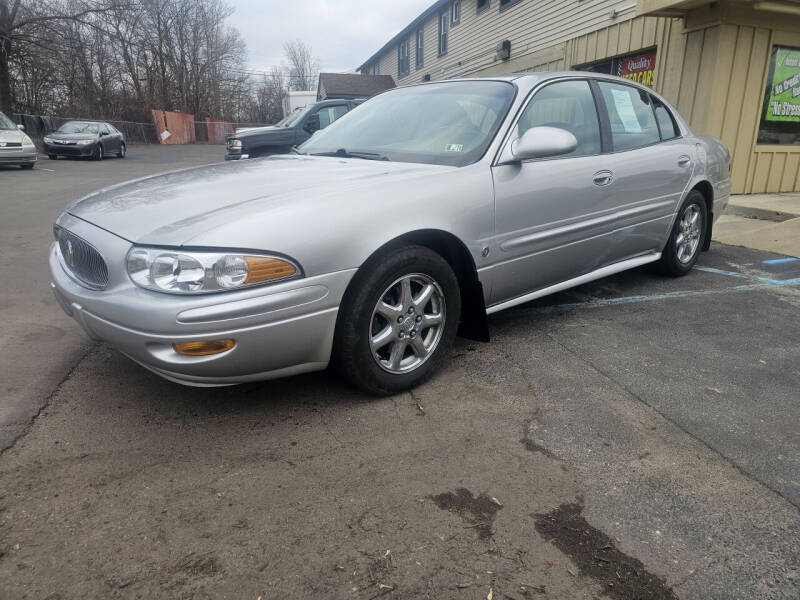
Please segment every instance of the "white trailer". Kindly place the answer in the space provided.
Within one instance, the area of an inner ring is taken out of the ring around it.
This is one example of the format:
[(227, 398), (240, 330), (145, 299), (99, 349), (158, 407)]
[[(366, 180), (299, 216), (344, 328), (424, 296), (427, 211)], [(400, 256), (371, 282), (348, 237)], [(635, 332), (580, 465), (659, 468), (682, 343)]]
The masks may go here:
[(291, 91), (284, 97), (283, 108), (284, 117), (285, 117), (296, 110), (316, 102), (317, 96), (317, 91)]

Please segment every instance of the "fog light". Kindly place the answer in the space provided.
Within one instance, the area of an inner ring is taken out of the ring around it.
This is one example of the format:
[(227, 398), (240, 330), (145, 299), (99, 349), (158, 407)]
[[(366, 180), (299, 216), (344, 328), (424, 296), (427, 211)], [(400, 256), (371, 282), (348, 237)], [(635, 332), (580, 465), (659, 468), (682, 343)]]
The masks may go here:
[(230, 339), (224, 339), (222, 340), (186, 342), (173, 344), (173, 348), (176, 353), (187, 356), (206, 356), (218, 354), (226, 352), (232, 349), (235, 345), (235, 341)]

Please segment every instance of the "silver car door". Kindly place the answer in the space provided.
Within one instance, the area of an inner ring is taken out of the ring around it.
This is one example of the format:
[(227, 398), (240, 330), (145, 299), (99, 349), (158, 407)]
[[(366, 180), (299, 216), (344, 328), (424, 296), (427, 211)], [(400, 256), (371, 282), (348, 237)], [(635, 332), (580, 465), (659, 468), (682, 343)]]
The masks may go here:
[(615, 192), (620, 201), (619, 218), (609, 247), (614, 250), (607, 260), (615, 262), (650, 252), (660, 252), (664, 247), (677, 205), (691, 177), (694, 160), (694, 149), (687, 140), (678, 136), (678, 130), (667, 108), (643, 89), (615, 82), (597, 81), (601, 99), (601, 118), (607, 115), (613, 152), (610, 156)]
[(618, 201), (607, 155), (603, 154), (600, 123), (593, 93), (588, 80), (572, 78), (549, 84), (536, 91), (512, 129), (500, 159), (507, 153), (509, 144), (533, 126), (550, 126), (566, 129), (575, 135), (578, 145), (574, 152), (565, 156), (497, 165), (493, 167), (496, 213), (496, 233), (491, 304), (496, 304), (595, 270), (606, 258), (607, 233), (612, 231)]

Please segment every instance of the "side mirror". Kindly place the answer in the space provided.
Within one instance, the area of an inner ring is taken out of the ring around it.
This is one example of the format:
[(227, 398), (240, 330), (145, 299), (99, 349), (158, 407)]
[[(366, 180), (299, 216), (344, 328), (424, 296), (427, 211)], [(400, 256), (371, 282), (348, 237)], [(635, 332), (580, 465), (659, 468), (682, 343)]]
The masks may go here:
[(20, 131), (25, 131), (25, 126), (21, 124), (18, 124), (17, 127)]
[(101, 137), (104, 137), (110, 135), (109, 132), (101, 131), (100, 134)]
[(318, 113), (314, 113), (308, 117), (305, 123), (304, 128), (309, 134), (313, 134), (321, 128), (320, 117)]
[(512, 143), (511, 150), (515, 160), (523, 160), (556, 156), (568, 154), (572, 152), (577, 148), (578, 142), (575, 136), (570, 132), (560, 128), (543, 126), (530, 128), (523, 135)]

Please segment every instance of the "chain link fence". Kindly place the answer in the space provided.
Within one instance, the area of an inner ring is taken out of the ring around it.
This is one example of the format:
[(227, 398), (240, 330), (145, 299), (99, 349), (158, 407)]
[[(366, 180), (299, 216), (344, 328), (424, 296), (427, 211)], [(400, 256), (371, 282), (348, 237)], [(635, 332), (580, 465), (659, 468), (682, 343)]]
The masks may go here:
[[(25, 127), (25, 131), (37, 144), (41, 144), (42, 138), (46, 135), (55, 131), (65, 123), (72, 120), (96, 120), (94, 119), (81, 119), (61, 117), (20, 114), (12, 115), (15, 121)], [(125, 135), (125, 140), (131, 143), (158, 143), (158, 137), (154, 123), (144, 123), (127, 121), (105, 120)]]
[[(241, 129), (247, 128), (264, 127), (264, 124), (252, 123), (236, 123), (209, 120), (207, 121), (194, 121), (195, 138), (196, 143), (219, 144), (224, 144), (226, 137)], [(40, 147), (44, 136), (55, 131), (65, 123), (72, 120), (87, 121), (94, 121), (99, 119), (87, 119), (21, 114), (14, 114), (12, 118), (16, 123), (21, 124), (25, 127), (25, 131)], [(123, 134), (127, 143), (160, 144), (157, 128), (154, 123), (108, 120), (99, 120), (111, 124)]]

